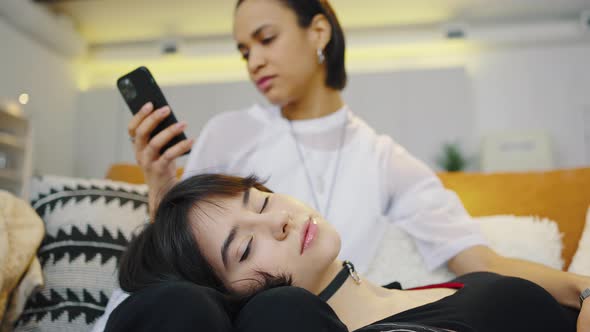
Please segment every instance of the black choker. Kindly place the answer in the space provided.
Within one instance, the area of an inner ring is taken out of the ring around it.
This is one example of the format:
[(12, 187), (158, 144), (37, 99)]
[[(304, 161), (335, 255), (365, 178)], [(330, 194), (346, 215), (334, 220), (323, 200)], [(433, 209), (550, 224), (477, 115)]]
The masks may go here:
[(349, 276), (353, 279), (356, 284), (360, 284), (361, 280), (355, 269), (353, 264), (349, 261), (344, 261), (342, 265), (344, 266), (341, 270), (325, 289), (318, 295), (321, 299), (327, 302), (340, 288)]

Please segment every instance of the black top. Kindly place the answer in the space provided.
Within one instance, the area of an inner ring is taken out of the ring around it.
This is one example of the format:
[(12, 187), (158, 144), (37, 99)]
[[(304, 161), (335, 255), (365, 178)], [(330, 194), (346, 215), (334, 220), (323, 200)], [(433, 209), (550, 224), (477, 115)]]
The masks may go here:
[[(304, 289), (293, 287), (281, 287), (262, 292), (250, 300), (235, 317), (230, 317), (222, 295), (211, 289), (184, 282), (168, 282), (146, 288), (133, 294), (118, 306), (110, 316), (105, 331), (109, 332), (128, 331), (147, 331), (268, 332), (272, 331), (291, 332), (344, 332), (348, 331), (327, 303)], [(357, 331), (371, 332), (394, 331), (437, 332), (447, 331), (466, 332), (541, 332), (545, 331), (574, 332), (578, 311), (560, 306), (551, 295), (538, 285), (523, 279), (501, 276), (496, 274), (480, 272), (469, 274), (452, 281), (464, 285), (454, 294), (436, 302), (408, 310), (379, 321)]]
[(122, 302), (111, 314), (105, 328), (105, 332), (163, 331), (187, 332), (192, 331), (223, 332), (230, 332), (232, 328), (231, 320), (227, 312), (222, 295), (214, 290), (187, 282), (163, 282), (134, 293)]
[(242, 309), (236, 317), (228, 315), (228, 309), (222, 296), (216, 291), (187, 282), (171, 281), (154, 285), (134, 293), (124, 301), (111, 313), (104, 332), (159, 332), (163, 331), (186, 332), (279, 332), (348, 332), (347, 328), (338, 318), (328, 304), (304, 289), (296, 287), (279, 287), (262, 292), (252, 298)]
[(302, 288), (288, 286), (268, 290), (260, 293), (248, 302), (238, 315), (235, 324), (235, 332), (348, 332), (348, 330), (328, 304), (317, 296)]
[[(564, 332), (576, 330), (577, 311), (563, 307), (543, 288), (529, 281), (518, 278), (501, 276), (493, 273), (479, 272), (465, 275), (452, 281), (465, 285), (452, 295), (435, 302), (408, 310), (381, 320), (371, 325), (378, 325), (385, 326), (389, 323), (415, 323), (438, 328), (461, 332), (520, 332), (525, 331), (546, 332)], [(375, 331), (370, 326), (358, 331)]]

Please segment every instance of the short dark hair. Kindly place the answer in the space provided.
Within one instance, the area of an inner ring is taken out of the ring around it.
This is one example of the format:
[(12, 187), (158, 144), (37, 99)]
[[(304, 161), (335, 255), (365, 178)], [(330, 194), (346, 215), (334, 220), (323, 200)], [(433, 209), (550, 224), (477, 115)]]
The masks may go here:
[[(333, 8), (327, 0), (277, 0), (294, 11), (298, 19), (299, 26), (303, 28), (308, 28), (316, 15), (321, 14), (327, 18), (332, 29), (331, 38), (324, 50), (327, 75), (326, 80), (326, 85), (337, 90), (343, 90), (347, 83), (347, 75), (345, 67), (345, 37), (341, 26)], [(240, 6), (245, 0), (237, 0), (236, 8)]]
[(287, 276), (273, 276), (267, 273), (259, 272), (263, 280), (261, 285), (248, 294), (237, 294), (229, 291), (203, 255), (193, 234), (189, 217), (194, 216), (200, 204), (216, 204), (211, 198), (234, 197), (243, 193), (252, 188), (270, 192), (255, 175), (244, 178), (217, 174), (201, 174), (186, 179), (173, 186), (163, 197), (156, 211), (154, 221), (144, 227), (140, 234), (133, 239), (121, 259), (119, 270), (119, 282), (122, 289), (127, 292), (135, 292), (155, 284), (170, 281), (187, 281), (202, 286), (210, 287), (227, 295), (234, 300), (240, 301), (262, 290), (279, 286), (291, 285), (291, 278)]

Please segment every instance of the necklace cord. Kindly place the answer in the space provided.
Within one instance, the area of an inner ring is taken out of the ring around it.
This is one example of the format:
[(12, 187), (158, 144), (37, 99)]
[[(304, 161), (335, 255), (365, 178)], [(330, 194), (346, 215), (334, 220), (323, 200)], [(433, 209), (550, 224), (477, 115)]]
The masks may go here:
[(347, 260), (342, 263), (342, 268), (333, 280), (326, 287), (323, 291), (319, 293), (319, 297), (326, 302), (338, 291), (347, 279), (350, 276), (358, 286), (362, 282), (356, 271), (353, 264)]
[(321, 211), (319, 201), (315, 191), (311, 177), (311, 175), (301, 148), (293, 127), (292, 121), (288, 120), (290, 131), (294, 141), (298, 154), (299, 159), (303, 166), (309, 188), (311, 192), (315, 207), (324, 217), (327, 217), (330, 208), (338, 172), (339, 172), (341, 159), (342, 150), (345, 142), (346, 134), (346, 130), (348, 122), (348, 117), (342, 127), (335, 168), (333, 172), (325, 208), (325, 211)]

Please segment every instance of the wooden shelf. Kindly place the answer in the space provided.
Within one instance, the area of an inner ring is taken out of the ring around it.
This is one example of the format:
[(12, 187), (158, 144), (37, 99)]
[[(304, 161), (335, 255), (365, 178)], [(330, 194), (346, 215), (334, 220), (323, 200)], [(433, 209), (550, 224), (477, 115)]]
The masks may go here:
[(28, 120), (18, 109), (14, 107), (7, 109), (0, 104), (0, 150), (8, 160), (8, 168), (0, 168), (0, 189), (7, 190), (24, 199), (28, 199), (29, 186), (32, 170), (32, 142), (31, 129)]
[(26, 145), (25, 141), (21, 137), (14, 135), (0, 132), (0, 145), (2, 145), (23, 150), (26, 149)]
[(0, 109), (0, 119), (2, 119), (8, 121), (14, 121), (20, 123), (25, 124), (28, 122), (26, 118), (25, 117), (21, 115), (17, 115), (10, 112), (5, 111), (2, 109)]
[(0, 180), (17, 183), (22, 181), (20, 172), (16, 170), (10, 169), (0, 169)]

